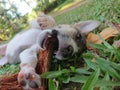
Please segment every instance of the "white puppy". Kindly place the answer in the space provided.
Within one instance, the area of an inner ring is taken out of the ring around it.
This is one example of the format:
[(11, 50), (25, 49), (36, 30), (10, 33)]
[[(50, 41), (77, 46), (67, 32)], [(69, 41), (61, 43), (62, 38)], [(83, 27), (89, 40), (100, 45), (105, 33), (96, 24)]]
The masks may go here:
[[(20, 61), (21, 59), (21, 65), (20, 63), (21, 70), (18, 76), (18, 80), (21, 85), (22, 85), (24, 89), (30, 89), (39, 88), (40, 86), (40, 82), (37, 80), (40, 80), (40, 78), (37, 73), (36, 75), (35, 69), (37, 61), (37, 59), (36, 55), (38, 51), (40, 45), (40, 48), (46, 49), (46, 45), (44, 45), (44, 43), (49, 44), (45, 42), (49, 40), (46, 40), (47, 35), (48, 36), (52, 36), (51, 37), (56, 35), (56, 36), (58, 40), (58, 48), (55, 53), (56, 54), (55, 56), (56, 58), (61, 60), (62, 59), (67, 59), (74, 55), (76, 53), (83, 50), (85, 46), (86, 42), (86, 37), (88, 33), (98, 27), (101, 24), (97, 21), (91, 20), (89, 21), (83, 21), (78, 23), (74, 25), (61, 25), (54, 27), (54, 28), (41, 31), (39, 27), (35, 28), (34, 26), (34, 28), (19, 34), (15, 36), (12, 41), (8, 44), (6, 52), (6, 57), (5, 55), (4, 60), (6, 59), (10, 59), (6, 62), (8, 62), (12, 64), (16, 63)], [(36, 42), (36, 40), (38, 45), (34, 45)], [(35, 22), (31, 25), (34, 25), (36, 21), (35, 19), (35, 21)], [(19, 53), (20, 55), (20, 60), (19, 59)], [(30, 53), (33, 51), (35, 53)], [(42, 26), (41, 23), (40, 26)], [(40, 25), (35, 25), (38, 26)], [(37, 22), (36, 24), (38, 24)], [(44, 28), (44, 25), (43, 26)], [(31, 46), (33, 47), (30, 47)], [(26, 51), (23, 51), (24, 50)]]
[[(40, 86), (40, 82), (37, 80), (40, 80), (40, 77), (37, 76), (39, 75), (35, 73), (35, 68), (37, 63), (37, 59), (36, 55), (38, 51), (35, 49), (40, 49), (41, 51), (41, 48), (46, 49), (47, 47), (46, 43), (47, 44), (49, 44), (48, 39), (47, 41), (46, 37), (53, 37), (53, 36), (57, 37), (58, 41), (58, 47), (55, 53), (56, 54), (55, 56), (56, 58), (61, 60), (62, 59), (67, 59), (74, 55), (76, 53), (83, 50), (85, 46), (86, 42), (86, 37), (89, 32), (93, 30), (97, 27), (98, 27), (100, 23), (97, 21), (89, 20), (91, 21), (86, 21), (80, 22), (74, 25), (61, 25), (57, 26), (52, 29), (48, 29), (40, 32), (40, 33), (37, 38), (38, 47), (37, 45), (30, 47), (32, 48), (27, 49), (20, 54), (21, 64), (20, 63), (21, 70), (18, 76), (18, 80), (21, 85), (22, 85), (24, 89), (30, 89), (39, 88)], [(35, 53), (31, 53), (32, 51), (36, 51)], [(32, 85), (31, 83), (32, 81)]]
[(1, 54), (3, 51), (1, 51), (2, 49), (6, 47), (7, 47), (5, 52), (5, 56), (0, 60), (0, 66), (1, 66), (7, 63), (14, 64), (20, 62), (19, 55), (22, 51), (28, 48), (34, 44), (35, 44), (38, 36), (42, 30), (49, 28), (49, 29), (53, 27), (54, 25), (55, 27), (55, 22), (53, 18), (51, 16), (45, 15), (39, 15), (39, 17), (35, 19), (30, 21), (30, 24), (31, 28), (25, 31), (19, 33), (13, 37), (13, 38), (8, 44), (8, 45), (3, 46), (5, 47), (1, 46), (2, 48), (0, 48), (0, 50)]
[[(1, 45), (0, 48), (0, 55), (5, 55), (0, 61), (0, 66), (2, 66), (7, 63), (14, 64), (20, 62), (21, 62), (20, 67), (21, 69), (18, 75), (18, 81), (23, 87), (23, 89), (27, 89), (32, 90), (40, 87), (41, 82), (40, 81), (40, 77), (37, 73), (36, 75), (35, 69), (37, 62), (37, 55), (39, 48), (39, 47), (40, 46), (36, 45), (36, 41), (38, 36), (42, 30), (44, 30), (48, 28), (50, 29), (55, 26), (55, 22), (53, 18), (51, 16), (45, 15), (39, 15), (39, 17), (30, 21), (30, 24), (31, 28), (25, 31), (21, 32), (14, 36), (12, 40), (7, 44)], [(20, 59), (19, 57), (20, 54)]]

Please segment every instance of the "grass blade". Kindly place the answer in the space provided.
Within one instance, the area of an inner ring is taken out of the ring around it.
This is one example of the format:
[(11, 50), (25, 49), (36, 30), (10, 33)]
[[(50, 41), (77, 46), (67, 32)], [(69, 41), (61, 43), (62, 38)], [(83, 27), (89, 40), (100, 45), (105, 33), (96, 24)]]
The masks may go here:
[(91, 75), (83, 86), (81, 90), (93, 90), (94, 86), (98, 79), (100, 71), (99, 67), (98, 70), (97, 68), (95, 72), (92, 73), (94, 74), (91, 74)]
[(70, 78), (70, 81), (80, 83), (84, 83), (88, 80), (89, 76), (81, 75), (75, 75), (75, 76)]
[(49, 85), (48, 83), (49, 87), (49, 90), (57, 90), (57, 87), (53, 81), (53, 79), (49, 79)]
[(85, 54), (83, 56), (85, 61), (88, 66), (94, 70), (95, 70), (99, 67), (93, 62), (92, 63), (93, 55), (90, 53)]
[(107, 72), (113, 77), (117, 80), (120, 80), (120, 76), (115, 69), (111, 67), (109, 63), (104, 59), (99, 57), (95, 57), (96, 62), (99, 66), (104, 72)]

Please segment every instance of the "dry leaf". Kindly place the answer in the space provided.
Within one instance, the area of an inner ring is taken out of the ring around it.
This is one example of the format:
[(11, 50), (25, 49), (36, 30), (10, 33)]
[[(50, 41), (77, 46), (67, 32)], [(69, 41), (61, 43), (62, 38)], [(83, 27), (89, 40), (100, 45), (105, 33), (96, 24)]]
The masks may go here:
[[(99, 35), (105, 40), (110, 38), (114, 36), (119, 33), (118, 31), (111, 28), (107, 28), (105, 29), (101, 32), (100, 33)], [(90, 43), (101, 44), (102, 42), (98, 35), (96, 34), (91, 33), (89, 34), (88, 35), (86, 40), (87, 44), (87, 48), (90, 49), (91, 49), (89, 45), (88, 47), (88, 43)]]

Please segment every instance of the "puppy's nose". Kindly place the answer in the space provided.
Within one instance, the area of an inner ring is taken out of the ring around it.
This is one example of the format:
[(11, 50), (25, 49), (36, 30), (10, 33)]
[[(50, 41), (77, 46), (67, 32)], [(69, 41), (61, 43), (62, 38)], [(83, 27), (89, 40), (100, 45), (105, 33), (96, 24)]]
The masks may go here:
[(73, 47), (69, 45), (69, 46), (63, 49), (62, 51), (62, 55), (64, 58), (71, 57), (73, 52)]

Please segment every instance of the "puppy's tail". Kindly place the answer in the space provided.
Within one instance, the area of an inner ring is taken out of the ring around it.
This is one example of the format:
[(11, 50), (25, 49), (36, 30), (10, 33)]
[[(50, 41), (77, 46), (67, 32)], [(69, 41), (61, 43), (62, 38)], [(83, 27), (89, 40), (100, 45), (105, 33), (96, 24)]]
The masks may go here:
[(8, 63), (8, 60), (6, 56), (5, 56), (1, 58), (0, 61), (0, 66), (2, 66)]
[(0, 56), (4, 56), (6, 52), (7, 44), (2, 44), (4, 45), (0, 45)]

